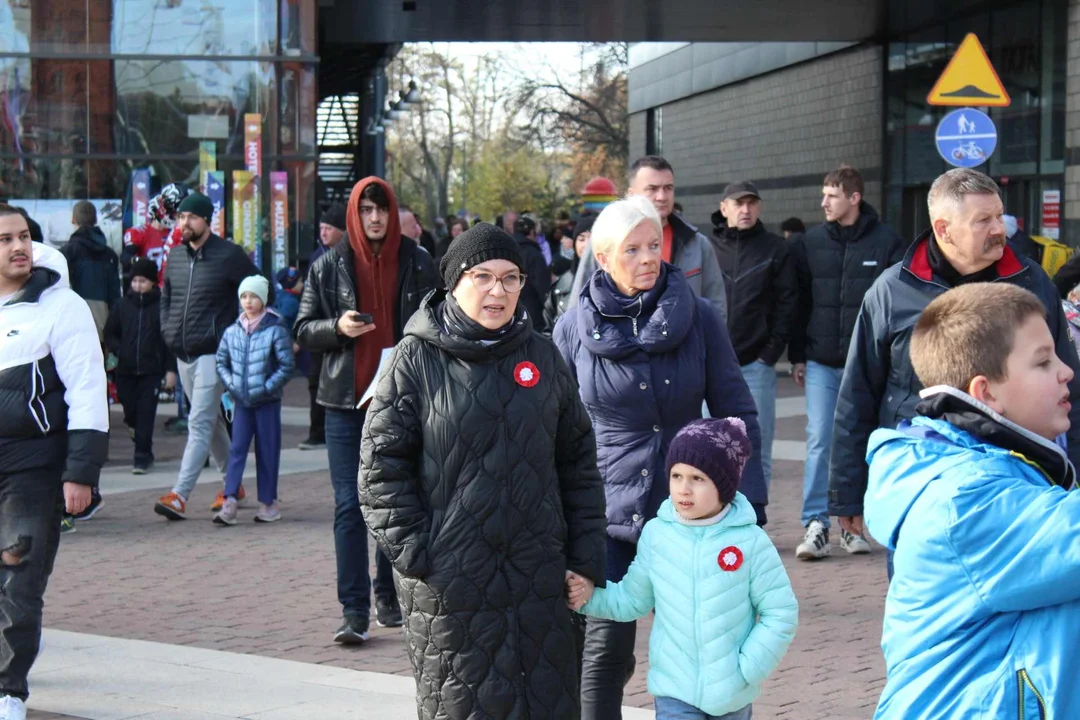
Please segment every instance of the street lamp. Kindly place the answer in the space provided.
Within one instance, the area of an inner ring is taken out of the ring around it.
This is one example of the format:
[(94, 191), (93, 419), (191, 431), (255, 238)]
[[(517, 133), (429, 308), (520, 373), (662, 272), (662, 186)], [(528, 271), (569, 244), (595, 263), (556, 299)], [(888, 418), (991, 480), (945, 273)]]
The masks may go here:
[(410, 80), (408, 88), (408, 92), (401, 92), (401, 105), (406, 109), (412, 105), (416, 105), (421, 103), (421, 96), (417, 88), (415, 81)]

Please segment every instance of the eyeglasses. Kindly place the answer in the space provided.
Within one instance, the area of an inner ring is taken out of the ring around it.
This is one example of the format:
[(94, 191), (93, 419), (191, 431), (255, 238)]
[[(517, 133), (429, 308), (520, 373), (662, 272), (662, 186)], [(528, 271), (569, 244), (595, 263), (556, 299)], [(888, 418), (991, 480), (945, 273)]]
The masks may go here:
[(370, 206), (360, 205), (358, 209), (359, 213), (362, 217), (368, 217), (376, 215), (389, 215), (389, 210), (372, 205)]
[(494, 288), (496, 282), (500, 282), (505, 292), (509, 294), (515, 294), (521, 291), (527, 276), (521, 273), (511, 272), (499, 278), (492, 273), (483, 271), (468, 271), (463, 274), (468, 275), (474, 286), (479, 292), (487, 292)]

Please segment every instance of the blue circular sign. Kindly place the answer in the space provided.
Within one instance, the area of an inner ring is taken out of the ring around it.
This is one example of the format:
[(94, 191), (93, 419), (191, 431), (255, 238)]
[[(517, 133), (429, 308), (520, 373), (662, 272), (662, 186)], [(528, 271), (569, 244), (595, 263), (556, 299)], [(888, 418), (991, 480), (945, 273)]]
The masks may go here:
[(935, 134), (935, 139), (938, 152), (946, 162), (957, 167), (974, 168), (987, 162), (996, 147), (997, 139), (997, 131), (991, 118), (984, 112), (971, 108), (962, 108), (953, 111), (944, 116), (938, 125)]

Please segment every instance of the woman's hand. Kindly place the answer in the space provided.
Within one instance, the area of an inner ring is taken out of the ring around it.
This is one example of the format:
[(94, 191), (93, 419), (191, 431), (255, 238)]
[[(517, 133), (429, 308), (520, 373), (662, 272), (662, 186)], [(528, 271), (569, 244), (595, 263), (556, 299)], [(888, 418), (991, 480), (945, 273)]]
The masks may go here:
[(590, 580), (568, 570), (566, 573), (566, 579), (568, 603), (568, 607), (573, 611), (577, 611), (587, 603), (592, 597), (594, 590), (594, 583)]

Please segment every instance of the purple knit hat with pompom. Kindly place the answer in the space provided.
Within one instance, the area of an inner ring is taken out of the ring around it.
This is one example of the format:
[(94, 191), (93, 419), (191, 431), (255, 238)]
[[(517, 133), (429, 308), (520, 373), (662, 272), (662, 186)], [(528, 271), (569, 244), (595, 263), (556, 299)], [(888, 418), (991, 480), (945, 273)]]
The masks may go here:
[(696, 419), (684, 427), (671, 442), (667, 458), (668, 476), (675, 464), (682, 463), (696, 468), (709, 476), (718, 489), (721, 502), (727, 504), (732, 502), (739, 485), (743, 469), (753, 450), (744, 423), (739, 417)]

